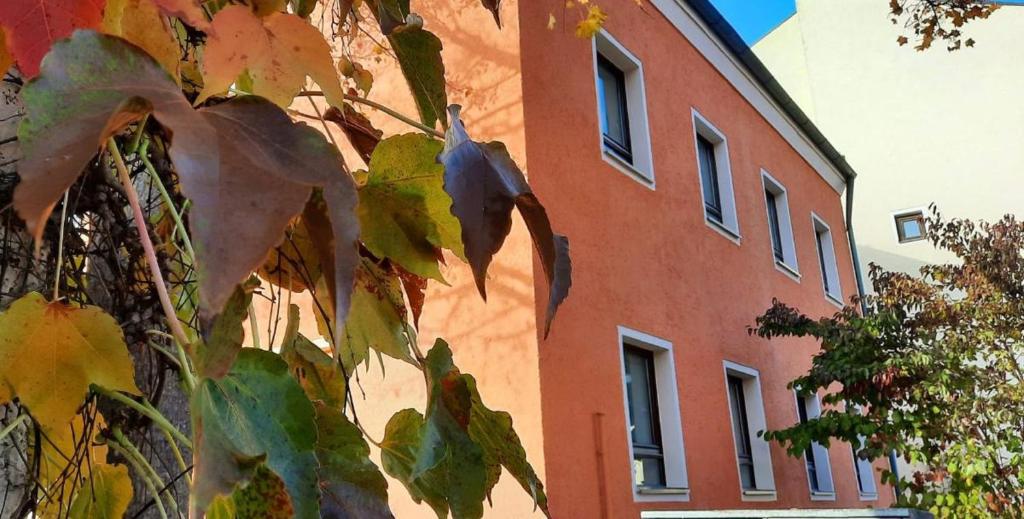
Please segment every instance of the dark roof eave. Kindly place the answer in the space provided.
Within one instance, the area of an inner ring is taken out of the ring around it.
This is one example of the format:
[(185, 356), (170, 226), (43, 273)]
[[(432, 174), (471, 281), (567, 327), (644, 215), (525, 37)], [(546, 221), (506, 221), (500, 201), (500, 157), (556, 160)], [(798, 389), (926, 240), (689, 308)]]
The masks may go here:
[(830, 162), (844, 177), (848, 181), (856, 177), (856, 173), (843, 156), (828, 140), (779, 83), (753, 51), (742, 39), (731, 25), (708, 0), (685, 0), (708, 26), (726, 45), (730, 51), (747, 69), (756, 80)]

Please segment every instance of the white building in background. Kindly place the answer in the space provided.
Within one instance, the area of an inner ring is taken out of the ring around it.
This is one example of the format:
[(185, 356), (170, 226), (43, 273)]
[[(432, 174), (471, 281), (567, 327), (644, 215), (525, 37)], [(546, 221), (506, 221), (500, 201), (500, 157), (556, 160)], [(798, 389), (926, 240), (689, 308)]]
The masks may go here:
[(897, 37), (910, 31), (891, 23), (885, 0), (797, 0), (797, 12), (752, 47), (757, 55), (810, 118), (846, 156), (847, 160), (858, 173), (853, 220), (865, 277), (868, 263), (875, 262), (891, 270), (916, 271), (921, 265), (950, 259), (918, 236), (918, 215), (934, 202), (944, 215), (994, 221), (1009, 213), (1024, 216), (1024, 39), (1024, 6), (1006, 5), (987, 19), (965, 25), (964, 33), (977, 41), (975, 47), (949, 53), (940, 41), (925, 53), (897, 44)]

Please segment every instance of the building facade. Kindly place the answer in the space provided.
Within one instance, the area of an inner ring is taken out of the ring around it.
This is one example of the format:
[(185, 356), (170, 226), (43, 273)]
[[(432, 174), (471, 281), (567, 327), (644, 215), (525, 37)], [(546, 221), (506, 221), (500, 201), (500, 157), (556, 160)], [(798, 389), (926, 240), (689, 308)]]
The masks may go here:
[[(477, 140), (502, 140), (525, 171), (557, 230), (569, 236), (574, 272), (573, 287), (546, 340), (542, 337), (548, 290), (524, 225), (517, 217), (507, 243), (489, 268), (488, 303), (480, 300), (468, 268), (453, 260), (442, 270), (450, 285), (430, 284), (418, 337), (425, 349), (439, 336), (449, 340), (460, 368), (476, 376), (486, 405), (511, 412), (531, 462), (545, 482), (553, 518), (834, 517), (908, 517), (907, 511), (886, 511), (893, 493), (878, 480), (884, 462), (857, 461), (849, 444), (816, 446), (799, 459), (759, 437), (759, 431), (786, 427), (821, 411), (818, 398), (799, 399), (785, 384), (807, 370), (818, 344), (792, 339), (766, 341), (750, 335), (747, 330), (776, 297), (813, 315), (832, 314), (858, 290), (843, 201), (853, 170), (787, 98), (706, 0), (604, 1), (608, 24), (593, 41), (574, 38), (572, 15), (549, 28), (550, 15), (562, 12), (563, 2), (504, 0), (500, 32), (477, 0), (413, 3), (428, 28), (443, 40), (451, 102), (463, 104), (466, 126)], [(378, 439), (390, 414), (404, 407), (424, 407), (422, 376), (414, 368), (384, 359), (385, 378), (372, 370), (360, 376), (356, 402), (388, 402), (389, 409), (360, 408), (360, 422)], [(490, 518), (542, 517), (513, 479), (503, 475), (485, 515)], [(375, 77), (374, 97), (411, 114), (416, 111), (396, 70), (370, 64)], [(390, 498), (397, 517), (432, 517), (429, 507), (414, 504), (394, 480)], [(370, 111), (374, 124), (388, 133), (409, 132), (401, 123)]]
[(754, 50), (817, 126), (825, 132), (858, 171), (854, 216), (858, 246), (865, 268), (870, 261), (892, 270), (915, 272), (924, 264), (948, 261), (952, 258), (921, 238), (921, 225), (917, 217), (933, 202), (945, 216), (995, 221), (1007, 214), (1022, 214), (1024, 203), (1017, 194), (1024, 185), (1020, 172), (1024, 167), (1023, 128), (1024, 108), (1018, 101), (1022, 72), (1016, 65), (1024, 56), (1018, 30), (1024, 22), (1024, 6), (1005, 4), (990, 17), (963, 26), (964, 36), (975, 40), (975, 46), (948, 53), (940, 41), (925, 53), (897, 44), (897, 38), (910, 31), (889, 21), (887, 3), (870, 0), (797, 0), (797, 12), (753, 46)]

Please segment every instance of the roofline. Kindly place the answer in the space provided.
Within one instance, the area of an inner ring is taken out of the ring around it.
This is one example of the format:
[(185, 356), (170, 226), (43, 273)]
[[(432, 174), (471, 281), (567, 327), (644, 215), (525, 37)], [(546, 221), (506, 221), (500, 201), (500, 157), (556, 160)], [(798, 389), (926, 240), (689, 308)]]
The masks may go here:
[(807, 136), (811, 142), (844, 177), (848, 181), (856, 177), (856, 173), (843, 156), (830, 142), (791, 97), (734, 29), (709, 0), (684, 0), (724, 44), (728, 49), (786, 114)]

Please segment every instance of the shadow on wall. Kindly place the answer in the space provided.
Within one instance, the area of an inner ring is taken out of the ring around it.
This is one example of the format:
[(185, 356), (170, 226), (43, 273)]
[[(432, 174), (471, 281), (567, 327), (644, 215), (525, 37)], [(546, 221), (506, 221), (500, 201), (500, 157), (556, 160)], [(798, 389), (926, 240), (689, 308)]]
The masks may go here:
[[(869, 293), (873, 291), (871, 285), (869, 264), (874, 263), (889, 271), (896, 271), (914, 275), (918, 275), (920, 268), (928, 264), (928, 263), (914, 257), (892, 253), (892, 252), (866, 246), (859, 246), (859, 251), (862, 264), (861, 266), (864, 277), (865, 289)], [(913, 246), (933, 247), (931, 244), (921, 243)]]

